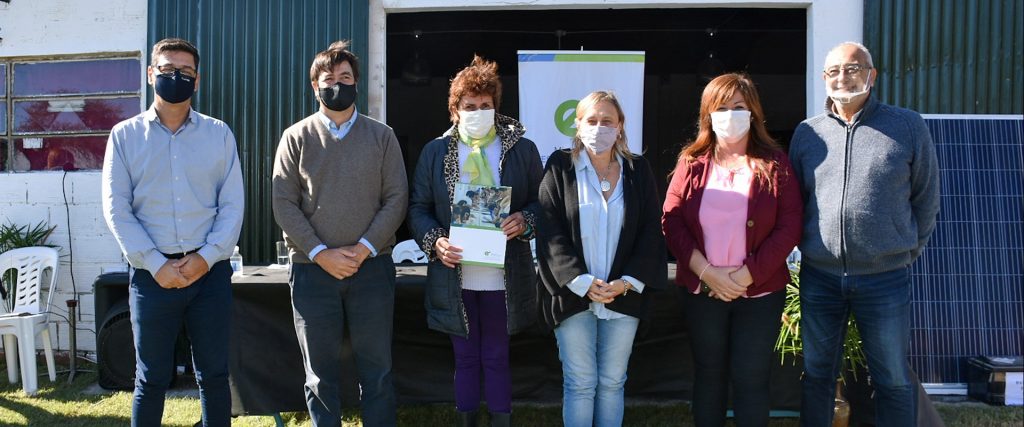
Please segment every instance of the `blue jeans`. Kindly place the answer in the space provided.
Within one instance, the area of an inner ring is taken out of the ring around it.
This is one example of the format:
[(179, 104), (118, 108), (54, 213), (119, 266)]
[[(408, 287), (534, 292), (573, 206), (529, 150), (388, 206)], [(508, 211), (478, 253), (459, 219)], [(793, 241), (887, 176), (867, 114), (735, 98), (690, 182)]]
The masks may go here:
[(231, 289), (231, 269), (228, 261), (221, 261), (214, 264), (207, 274), (188, 287), (180, 289), (163, 289), (148, 271), (131, 269), (129, 296), (130, 313), (136, 354), (136, 376), (132, 410), (132, 427), (160, 426), (163, 413), (165, 394), (173, 378), (174, 367), (174, 346), (183, 322), (190, 341), (197, 382), (199, 386), (203, 426), (230, 426), (231, 399), (228, 384), (228, 359), (232, 294)]
[(319, 427), (341, 426), (341, 408), (340, 391), (343, 330), (348, 327), (359, 381), (363, 426), (394, 426), (396, 422), (396, 402), (392, 380), (392, 348), (395, 283), (395, 269), (390, 256), (379, 256), (365, 260), (356, 274), (343, 280), (336, 279), (316, 264), (292, 264), (291, 288), (294, 320), (305, 369), (305, 395), (313, 425)]
[(805, 263), (800, 271), (801, 323), (805, 371), (802, 385), (801, 426), (831, 426), (834, 404), (835, 382), (840, 373), (847, 320), (850, 314), (854, 316), (862, 341), (875, 394), (876, 426), (916, 426), (916, 389), (913, 383), (907, 358), (910, 338), (910, 268), (902, 268), (882, 273), (852, 276), (835, 276), (816, 269)]
[(569, 317), (555, 329), (556, 337), (563, 369), (563, 422), (566, 427), (621, 426), (624, 412), (624, 387), (629, 359), (639, 320), (629, 316), (611, 320), (600, 320), (589, 310)]

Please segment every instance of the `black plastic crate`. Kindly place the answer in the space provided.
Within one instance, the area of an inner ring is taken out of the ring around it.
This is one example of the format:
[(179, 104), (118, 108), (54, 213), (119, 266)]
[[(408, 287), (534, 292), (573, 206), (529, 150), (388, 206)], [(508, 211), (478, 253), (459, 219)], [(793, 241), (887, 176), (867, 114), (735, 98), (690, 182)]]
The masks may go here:
[(1024, 357), (1018, 356), (979, 356), (968, 359), (969, 370), (968, 375), (969, 380), (968, 387), (968, 395), (972, 398), (992, 404), (1005, 405), (1006, 372), (1024, 372)]

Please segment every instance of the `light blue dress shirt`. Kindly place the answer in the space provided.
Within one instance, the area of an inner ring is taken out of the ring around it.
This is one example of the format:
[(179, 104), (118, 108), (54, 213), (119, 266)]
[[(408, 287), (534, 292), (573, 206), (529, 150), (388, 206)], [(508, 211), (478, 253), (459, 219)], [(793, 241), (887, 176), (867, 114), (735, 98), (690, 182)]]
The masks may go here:
[(244, 212), (244, 191), (235, 139), (230, 129), (224, 122), (190, 110), (188, 117), (178, 130), (173, 133), (161, 123), (155, 109), (152, 108), (115, 126), (112, 130), (107, 143), (102, 173), (102, 203), (105, 220), (130, 264), (155, 274), (168, 259), (161, 253), (180, 253), (198, 249), (198, 253), (210, 265), (230, 257), (238, 240)]
[[(339, 140), (343, 139), (350, 131), (358, 116), (358, 111), (354, 107), (352, 117), (347, 121), (338, 126), (328, 117), (321, 111), (317, 113), (317, 116), (331, 134), (333, 136)], [(369, 249), (371, 258), (377, 255), (375, 247), (364, 237), (358, 241)], [(308, 259), (312, 260), (323, 250), (327, 249), (327, 245), (321, 244), (310, 251)]]
[[(599, 177), (586, 152), (581, 152), (574, 162), (576, 175), (580, 230), (584, 255), (589, 273), (577, 276), (568, 286), (570, 290), (581, 297), (585, 297), (594, 279), (599, 278), (607, 282), (618, 279), (608, 277), (615, 257), (624, 219), (624, 205), (622, 185), (622, 170), (620, 166), (619, 179), (609, 198), (605, 200), (602, 194)], [(598, 319), (614, 319), (627, 316), (606, 308), (605, 304), (591, 301), (590, 309)], [(620, 277), (627, 280), (636, 292), (643, 293), (644, 283), (628, 275)], [(623, 157), (616, 155), (618, 162), (622, 165)]]

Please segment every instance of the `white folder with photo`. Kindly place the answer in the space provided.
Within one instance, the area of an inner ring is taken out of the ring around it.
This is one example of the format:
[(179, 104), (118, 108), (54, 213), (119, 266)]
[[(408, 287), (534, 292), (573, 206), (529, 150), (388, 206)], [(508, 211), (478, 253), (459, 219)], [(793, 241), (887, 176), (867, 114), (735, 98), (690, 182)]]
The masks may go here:
[(461, 264), (504, 268), (506, 245), (506, 238), (500, 224), (509, 215), (511, 200), (511, 187), (503, 186), (487, 186), (456, 182), (452, 210), (452, 218), (448, 242), (463, 249)]

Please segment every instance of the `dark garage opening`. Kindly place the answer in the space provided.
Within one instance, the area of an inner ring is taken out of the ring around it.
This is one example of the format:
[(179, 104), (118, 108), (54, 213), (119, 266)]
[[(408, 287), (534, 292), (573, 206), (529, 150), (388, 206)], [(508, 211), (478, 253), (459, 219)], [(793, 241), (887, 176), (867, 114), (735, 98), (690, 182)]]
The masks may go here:
[[(503, 83), (502, 113), (519, 119), (517, 50), (568, 50), (645, 51), (643, 143), (645, 157), (653, 164), (662, 193), (679, 151), (695, 134), (700, 95), (706, 82), (724, 72), (742, 71), (750, 74), (758, 86), (771, 134), (785, 147), (796, 125), (805, 117), (806, 9), (723, 9), (681, 8), (677, 9), (526, 10), (439, 12), (389, 14), (387, 18), (387, 76), (386, 97), (387, 123), (393, 127), (403, 147), (410, 176), (423, 146), (450, 126), (447, 108), (448, 83), (457, 71), (469, 64), (475, 53), (498, 62)], [(637, 123), (638, 117), (627, 117), (627, 122)]]

